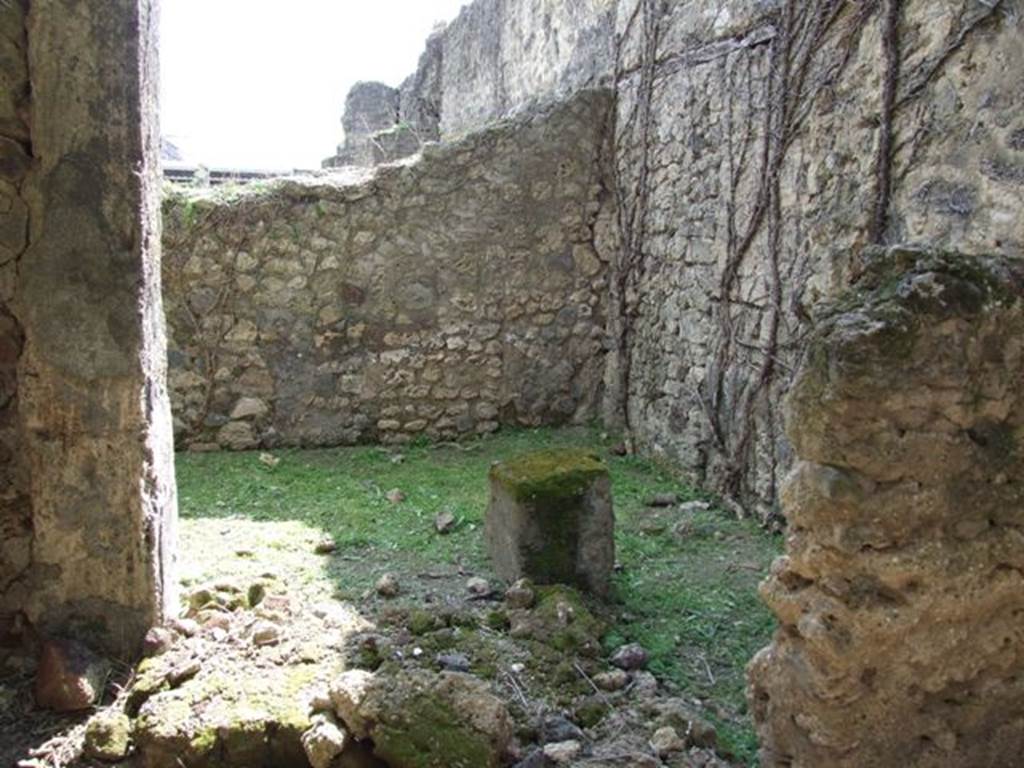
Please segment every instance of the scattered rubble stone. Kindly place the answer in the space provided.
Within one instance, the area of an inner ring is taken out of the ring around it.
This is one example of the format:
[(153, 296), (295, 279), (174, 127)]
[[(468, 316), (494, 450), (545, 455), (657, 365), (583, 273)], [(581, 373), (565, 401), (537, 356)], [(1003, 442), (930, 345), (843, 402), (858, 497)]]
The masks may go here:
[(689, 729), (687, 734), (687, 738), (690, 745), (700, 748), (714, 749), (717, 745), (717, 730), (711, 723), (701, 718), (695, 718), (691, 720)]
[(109, 663), (95, 654), (83, 644), (67, 639), (50, 639), (43, 644), (39, 665), (36, 674), (35, 699), (38, 706), (60, 712), (71, 712), (89, 708), (101, 698), (110, 668)]
[(143, 654), (146, 656), (155, 656), (163, 653), (170, 649), (174, 642), (175, 638), (173, 633), (170, 629), (163, 627), (152, 627), (147, 633), (143, 641)]
[(398, 504), (404, 502), (406, 498), (406, 494), (397, 488), (389, 490), (386, 494), (386, 499), (393, 504)]
[(261, 582), (257, 582), (249, 586), (247, 593), (247, 600), (250, 608), (254, 608), (263, 602), (267, 594), (266, 585)]
[(683, 503), (679, 507), (679, 512), (685, 515), (690, 515), (711, 510), (711, 506), (708, 502), (702, 501), (691, 501)]
[(551, 743), (544, 746), (543, 751), (546, 757), (557, 764), (567, 764), (579, 757), (582, 751), (582, 745), (579, 741), (573, 740)]
[(604, 626), (587, 607), (580, 594), (569, 587), (558, 585), (538, 588), (538, 601), (532, 610), (509, 610), (508, 616), (510, 623), (510, 636), (517, 638), (530, 638), (563, 652), (569, 652), (589, 657), (596, 657), (600, 652), (600, 639)]
[(464, 654), (458, 653), (449, 653), (447, 654), (438, 654), (436, 660), (438, 667), (444, 670), (455, 672), (469, 672), (471, 667), (470, 659)]
[(505, 704), (491, 693), (486, 683), (470, 675), (448, 672), (434, 673), (423, 670), (400, 670), (394, 674), (378, 678), (371, 673), (352, 671), (344, 673), (332, 684), (331, 694), (339, 717), (356, 738), (373, 740), (375, 754), (393, 768), (498, 768), (509, 748), (512, 738), (512, 721)]
[(531, 582), (527, 579), (519, 579), (505, 592), (505, 600), (509, 608), (514, 609), (530, 609), (535, 603), (536, 595)]
[(552, 743), (572, 741), (582, 742), (585, 738), (580, 728), (566, 717), (559, 715), (544, 718), (541, 730), (541, 737), (542, 743)]
[(333, 714), (327, 712), (316, 715), (313, 719), (313, 726), (303, 734), (301, 742), (306, 755), (312, 768), (329, 768), (334, 760), (344, 751), (348, 738), (346, 734), (340, 727)]
[(645, 671), (634, 672), (628, 689), (634, 698), (641, 700), (653, 698), (657, 695), (659, 687), (658, 681), (653, 674)]
[(467, 581), (466, 586), (467, 591), (472, 595), (480, 597), (490, 595), (493, 591), (489, 581), (487, 579), (479, 577), (473, 577)]
[(231, 617), (229, 614), (215, 610), (200, 612), (197, 616), (197, 620), (200, 621), (202, 629), (208, 632), (215, 630), (227, 631), (231, 625)]
[(616, 669), (599, 673), (593, 677), (595, 685), (602, 690), (608, 692), (615, 692), (621, 690), (627, 686), (629, 682), (629, 674), (625, 671), (620, 669)]
[(195, 620), (186, 618), (176, 618), (168, 621), (168, 627), (183, 637), (194, 637), (200, 630), (199, 624)]
[(446, 510), (439, 513), (435, 516), (434, 523), (435, 530), (440, 534), (445, 535), (451, 533), (454, 529), (457, 521), (455, 516), (451, 512)]
[(167, 673), (166, 677), (167, 681), (172, 688), (177, 687), (188, 680), (196, 676), (202, 670), (202, 661), (196, 657), (185, 661), (170, 669)]
[(512, 768), (549, 768), (554, 764), (540, 747), (531, 750), (518, 762)]
[(316, 543), (314, 552), (317, 554), (324, 555), (334, 553), (338, 547), (337, 543), (333, 537), (329, 536), (325, 536)]
[(666, 492), (655, 494), (644, 501), (645, 506), (650, 507), (669, 507), (675, 505), (679, 499), (678, 493)]
[(651, 739), (651, 747), (660, 757), (664, 758), (671, 754), (684, 751), (686, 747), (686, 742), (677, 732), (674, 728), (668, 726), (657, 729)]
[(622, 646), (615, 651), (610, 660), (612, 664), (621, 669), (627, 671), (632, 671), (641, 669), (645, 667), (648, 661), (648, 654), (645, 648), (639, 644), (633, 643)]
[(393, 598), (398, 596), (401, 590), (397, 576), (391, 573), (386, 573), (380, 577), (376, 584), (376, 593), (382, 597), (389, 598)]
[(280, 642), (282, 635), (282, 631), (280, 626), (272, 622), (266, 621), (260, 621), (253, 627), (252, 636), (252, 641), (257, 646), (265, 646), (274, 645)]
[(118, 762), (127, 756), (130, 746), (131, 720), (122, 712), (113, 709), (97, 713), (87, 723), (84, 735), (83, 748), (85, 756), (106, 762)]

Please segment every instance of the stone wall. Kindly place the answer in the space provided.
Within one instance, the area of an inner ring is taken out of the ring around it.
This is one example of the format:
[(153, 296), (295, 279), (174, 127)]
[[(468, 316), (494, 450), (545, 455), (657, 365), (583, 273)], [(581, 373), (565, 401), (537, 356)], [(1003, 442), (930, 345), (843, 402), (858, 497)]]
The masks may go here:
[(907, 1), (891, 16), (889, 3), (830, 0), (815, 3), (751, 0), (703, 2), (621, 0), (618, 11), (616, 178), (623, 246), (612, 283), (619, 366), (611, 372), (609, 391), (640, 450), (662, 457), (702, 484), (768, 519), (775, 512), (778, 482), (791, 460), (778, 409), (806, 342), (817, 306), (844, 288), (858, 269), (857, 254), (865, 243), (925, 240), (972, 251), (995, 249), (1019, 258), (1024, 252), (1024, 98), (1012, 73), (1024, 67), (1020, 18), (1007, 3)]
[[(422, 133), (411, 123), (407, 123), (400, 119), (400, 107), (401, 91), (379, 82), (359, 82), (352, 88), (347, 96), (342, 122), (345, 133), (344, 143), (338, 147), (336, 155), (323, 161), (323, 168), (333, 168), (350, 166), (369, 167), (398, 160), (414, 154), (419, 151), (424, 141), (436, 139), (436, 133)], [(429, 115), (421, 110), (416, 119), (429, 120)]]
[(26, 592), (21, 580), (31, 562), (32, 524), (28, 469), (20, 448), (21, 440), (18, 419), (17, 367), (23, 344), (23, 329), (15, 314), (14, 300), (17, 265), (27, 245), (28, 231), (28, 209), (22, 190), (31, 162), (31, 140), (28, 122), (29, 90), (25, 5), (18, 3), (0, 4), (0, 646), (26, 600)]
[(557, 0), (477, 0), (465, 7), (443, 33), (443, 60), (441, 70), (440, 136), (446, 140), (462, 136), (512, 112), (519, 111), (533, 103), (568, 94), (582, 87), (597, 84), (612, 68), (614, 0), (579, 0), (570, 3)]
[[(393, 161), (416, 153), (426, 141), (456, 140), (511, 115), (604, 82), (612, 70), (614, 0), (579, 0), (569, 3), (558, 0), (477, 0), (466, 5), (455, 20), (430, 36), (416, 70), (396, 90), (378, 83), (357, 83), (347, 97), (343, 122), (347, 138), (335, 156), (325, 159), (323, 167), (370, 166)], [(386, 125), (379, 125), (374, 116), (398, 112)]]
[(0, 187), (0, 377), (0, 470), (5, 480), (0, 501), (0, 618), (21, 612), (41, 633), (64, 632), (126, 657), (136, 650), (146, 630), (161, 618), (171, 599), (169, 570), (175, 508), (169, 409), (164, 385), (165, 355), (159, 276), (159, 230), (154, 192), (158, 176), (155, 107), (155, 23), (148, 0), (34, 0), (0, 4)]
[(786, 556), (777, 561), (761, 591), (781, 623), (772, 644), (751, 662), (751, 704), (760, 729), (765, 767), (1017, 766), (1024, 742), (1024, 389), (1024, 262), (900, 249), (872, 254), (858, 286), (815, 331), (788, 400), (787, 429), (799, 459), (781, 494), (789, 527)]
[(597, 417), (602, 385), (607, 286), (604, 240), (612, 223), (604, 204), (602, 161), (610, 103), (607, 91), (588, 91), (520, 120), (502, 123), (455, 144), (431, 147), (420, 159), (350, 176), (287, 180), (232, 193), (174, 193), (165, 201), (165, 281), (170, 338), (171, 386), (179, 445), (195, 448), (341, 444), (365, 440), (406, 441), (422, 435), (435, 439), (490, 432), (502, 423), (532, 425), (588, 420)]

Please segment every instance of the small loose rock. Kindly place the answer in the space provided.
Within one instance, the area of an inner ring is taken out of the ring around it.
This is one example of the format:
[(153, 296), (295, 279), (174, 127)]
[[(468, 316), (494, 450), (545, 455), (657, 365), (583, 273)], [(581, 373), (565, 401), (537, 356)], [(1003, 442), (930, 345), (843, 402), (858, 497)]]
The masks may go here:
[(339, 726), (334, 716), (328, 712), (315, 716), (312, 727), (303, 734), (301, 741), (304, 750), (312, 768), (329, 768), (334, 759), (344, 751), (347, 741), (347, 735)]
[(630, 693), (637, 699), (649, 699), (655, 697), (658, 691), (658, 680), (650, 673), (645, 671), (635, 672), (632, 679), (632, 683), (629, 689)]
[(174, 642), (175, 638), (173, 633), (170, 629), (162, 627), (153, 627), (147, 633), (143, 641), (143, 654), (148, 657), (158, 656), (170, 649)]
[(118, 762), (125, 758), (129, 750), (129, 739), (131, 731), (131, 721), (124, 713), (112, 710), (97, 713), (90, 719), (85, 730), (83, 745), (84, 755), (105, 762)]
[(386, 499), (393, 504), (398, 504), (403, 502), (406, 498), (405, 494), (398, 488), (390, 489), (386, 494)]
[(548, 768), (552, 765), (552, 761), (548, 757), (542, 749), (534, 749), (528, 753), (525, 757), (514, 765), (513, 768)]
[(674, 493), (658, 493), (646, 499), (644, 505), (650, 507), (667, 507), (672, 506), (678, 502), (678, 494)]
[(378, 581), (376, 585), (376, 593), (382, 597), (389, 598), (397, 597), (401, 590), (399, 582), (396, 576), (390, 573), (385, 573)]
[(247, 593), (247, 598), (249, 606), (253, 608), (263, 602), (266, 596), (266, 586), (261, 582), (257, 582), (249, 586)]
[(469, 672), (471, 667), (470, 660), (464, 654), (458, 653), (452, 653), (450, 654), (438, 654), (435, 659), (438, 666), (443, 670), (457, 672)]
[(564, 743), (573, 741), (582, 742), (585, 738), (581, 728), (565, 717), (556, 715), (545, 719), (541, 730), (542, 742), (547, 743)]
[(49, 640), (44, 644), (36, 676), (35, 699), (38, 706), (60, 712), (71, 712), (89, 708), (101, 697), (110, 665), (81, 644), (72, 640)]
[(670, 727), (661, 727), (653, 735), (651, 739), (651, 747), (660, 757), (664, 758), (672, 754), (684, 751), (686, 747), (686, 743), (674, 728)]
[(475, 577), (468, 580), (466, 584), (466, 590), (472, 595), (479, 597), (483, 597), (492, 593), (492, 589), (490, 583), (485, 578)]
[(253, 629), (252, 638), (254, 645), (259, 646), (265, 646), (277, 644), (281, 638), (281, 628), (272, 622), (258, 622)]
[(629, 677), (628, 673), (620, 669), (616, 669), (596, 674), (593, 679), (596, 686), (602, 690), (608, 692), (615, 692), (621, 690), (627, 686), (629, 682)]
[(205, 611), (200, 613), (197, 617), (201, 623), (202, 629), (206, 631), (210, 631), (216, 629), (226, 631), (230, 628), (231, 618), (229, 615), (219, 611)]
[(173, 619), (168, 623), (168, 627), (183, 637), (192, 637), (199, 633), (200, 628), (198, 623), (192, 619), (184, 618)]
[(640, 645), (634, 643), (622, 646), (614, 653), (610, 660), (613, 665), (625, 671), (633, 671), (641, 669), (645, 667), (648, 661), (648, 652)]
[(166, 675), (166, 680), (171, 687), (177, 687), (188, 680), (196, 676), (201, 670), (202, 666), (200, 660), (194, 658), (186, 661), (172, 668)]
[(439, 513), (435, 516), (434, 523), (435, 530), (442, 535), (446, 535), (450, 533), (454, 530), (456, 523), (456, 518), (450, 511), (444, 511)]
[(696, 747), (714, 749), (717, 745), (717, 732), (714, 726), (707, 721), (700, 718), (694, 718), (690, 723), (688, 738), (689, 743)]
[(557, 764), (568, 764), (581, 754), (582, 750), (582, 746), (579, 741), (571, 740), (569, 741), (552, 743), (545, 745), (543, 749), (544, 755)]
[(505, 593), (505, 600), (510, 609), (530, 609), (534, 604), (536, 596), (531, 584), (527, 579), (520, 579), (513, 584)]
[(334, 553), (337, 549), (337, 543), (331, 536), (325, 536), (318, 541), (314, 550), (316, 554), (324, 555)]
[(705, 512), (710, 509), (710, 505), (708, 502), (700, 501), (692, 501), (684, 503), (679, 506), (679, 512), (685, 514), (693, 514), (701, 512)]

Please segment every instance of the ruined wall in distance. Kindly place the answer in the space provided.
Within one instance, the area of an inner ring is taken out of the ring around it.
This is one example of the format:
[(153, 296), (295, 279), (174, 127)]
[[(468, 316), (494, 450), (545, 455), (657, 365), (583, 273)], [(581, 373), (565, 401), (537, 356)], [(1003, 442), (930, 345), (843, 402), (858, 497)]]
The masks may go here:
[(373, 440), (404, 442), (420, 436), (441, 439), (491, 432), (501, 424), (534, 425), (584, 421), (597, 417), (602, 388), (607, 281), (603, 242), (611, 225), (603, 188), (602, 158), (609, 93), (587, 90), (566, 101), (519, 120), (506, 121), (451, 145), (431, 147), (420, 159), (350, 176), (286, 180), (233, 192), (171, 194), (165, 202), (164, 281), (170, 337), (170, 380), (179, 446), (198, 449), (293, 445), (334, 445)]
[(615, 0), (580, 0), (571, 3), (558, 0), (477, 0), (467, 4), (451, 23), (431, 37), (416, 72), (402, 86), (402, 118), (422, 127), (422, 136), (453, 140), (485, 127), (499, 119), (534, 104), (568, 96), (585, 87), (596, 87), (612, 69)]

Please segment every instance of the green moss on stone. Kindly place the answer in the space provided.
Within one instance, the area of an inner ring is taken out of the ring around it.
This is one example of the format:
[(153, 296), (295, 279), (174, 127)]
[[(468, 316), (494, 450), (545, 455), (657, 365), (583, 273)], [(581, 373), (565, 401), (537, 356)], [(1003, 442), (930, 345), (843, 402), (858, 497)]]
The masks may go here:
[(409, 616), (408, 623), (409, 632), (417, 636), (421, 636), (426, 634), (439, 628), (438, 618), (435, 614), (425, 610), (418, 609), (412, 611)]
[(393, 768), (495, 768), (499, 764), (486, 736), (466, 727), (448, 706), (428, 696), (419, 696), (402, 708), (405, 715), (401, 721), (380, 724), (373, 731), (375, 754)]
[(581, 514), (586, 494), (597, 481), (608, 476), (608, 469), (595, 454), (577, 450), (561, 450), (532, 453), (495, 465), (491, 470), (491, 482), (499, 484), (518, 503), (528, 506), (534, 524), (539, 529), (538, 544), (523, 550), (523, 571), (539, 583), (575, 583), (580, 535)]
[(128, 752), (131, 729), (131, 723), (127, 716), (117, 711), (109, 711), (97, 714), (87, 724), (84, 737), (84, 748), (87, 755), (106, 761), (114, 761), (122, 759)]
[(600, 651), (600, 638), (606, 627), (588, 608), (581, 594), (575, 589), (562, 585), (537, 588), (537, 602), (531, 616), (532, 636), (537, 640), (563, 653), (594, 655)]
[(166, 678), (166, 671), (163, 660), (159, 657), (144, 659), (136, 669), (136, 673), (128, 693), (126, 701), (126, 711), (131, 716), (135, 716), (144, 703), (155, 694), (169, 688)]
[(576, 712), (576, 721), (584, 728), (591, 728), (595, 726), (608, 714), (610, 707), (607, 702), (599, 699), (592, 698), (587, 700), (578, 706)]
[(608, 469), (598, 456), (592, 453), (578, 450), (559, 450), (532, 453), (495, 465), (491, 470), (491, 477), (507, 489), (516, 500), (523, 501), (533, 501), (539, 499), (575, 499), (585, 493), (595, 479), (608, 475)]
[(501, 609), (489, 611), (486, 617), (486, 625), (491, 629), (497, 631), (504, 631), (508, 629), (510, 624), (507, 612)]

